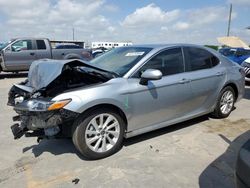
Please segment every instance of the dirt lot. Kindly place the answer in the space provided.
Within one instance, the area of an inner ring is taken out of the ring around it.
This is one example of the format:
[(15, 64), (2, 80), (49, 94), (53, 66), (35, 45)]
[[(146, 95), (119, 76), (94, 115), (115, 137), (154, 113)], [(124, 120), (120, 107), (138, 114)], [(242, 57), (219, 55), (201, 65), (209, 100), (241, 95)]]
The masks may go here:
[[(17, 76), (6, 74), (0, 76), (0, 110), (1, 108), (0, 119), (1, 124), (0, 133), (0, 187), (17, 187), (38, 188), (43, 187), (47, 188), (62, 187), (154, 187), (224, 187), (234, 187), (234, 166), (236, 154), (239, 148), (250, 136), (250, 87), (246, 87), (246, 93), (245, 98), (236, 104), (236, 108), (229, 118), (221, 120), (211, 119), (206, 116), (149, 133), (126, 140), (122, 149), (114, 155), (108, 158), (96, 161), (88, 161), (82, 158), (77, 152), (70, 139), (54, 140), (43, 140), (38, 144), (35, 138), (23, 138), (14, 141), (10, 128), (12, 124), (12, 117), (14, 113), (12, 109), (6, 106), (7, 98), (7, 92), (12, 84), (22, 81), (26, 75), (22, 74)], [(71, 181), (76, 179), (80, 179), (77, 184)]]

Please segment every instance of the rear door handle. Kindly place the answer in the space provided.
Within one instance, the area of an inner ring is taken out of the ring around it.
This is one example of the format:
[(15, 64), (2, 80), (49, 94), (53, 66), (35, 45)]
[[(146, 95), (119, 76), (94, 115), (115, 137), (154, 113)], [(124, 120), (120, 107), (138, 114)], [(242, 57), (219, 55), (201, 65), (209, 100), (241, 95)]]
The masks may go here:
[(191, 80), (187, 79), (184, 78), (184, 79), (178, 81), (179, 84), (183, 84), (191, 82)]
[(33, 52), (31, 52), (30, 55), (33, 56), (36, 54)]

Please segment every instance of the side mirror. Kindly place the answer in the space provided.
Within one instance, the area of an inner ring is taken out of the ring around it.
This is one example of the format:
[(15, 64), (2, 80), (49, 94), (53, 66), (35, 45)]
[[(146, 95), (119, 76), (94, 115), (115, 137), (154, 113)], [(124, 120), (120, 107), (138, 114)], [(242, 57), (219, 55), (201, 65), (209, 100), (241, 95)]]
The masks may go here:
[(142, 85), (147, 85), (148, 81), (151, 80), (160, 80), (162, 77), (162, 72), (160, 70), (154, 69), (148, 69), (142, 73), (140, 83)]

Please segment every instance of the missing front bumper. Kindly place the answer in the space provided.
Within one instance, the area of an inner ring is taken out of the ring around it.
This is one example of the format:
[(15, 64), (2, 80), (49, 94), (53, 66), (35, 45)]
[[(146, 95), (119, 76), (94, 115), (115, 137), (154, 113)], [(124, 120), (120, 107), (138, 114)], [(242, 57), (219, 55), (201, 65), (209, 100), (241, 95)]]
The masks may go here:
[(11, 126), (11, 129), (14, 136), (14, 139), (18, 139), (22, 137), (24, 135), (27, 137), (52, 137), (58, 135), (64, 131), (61, 130), (63, 130), (65, 126), (70, 126), (72, 125), (74, 120), (78, 117), (79, 114), (65, 109), (61, 109), (56, 111), (38, 112), (33, 112), (17, 110), (16, 111), (19, 115), (13, 117), (13, 121), (17, 121), (18, 122)]

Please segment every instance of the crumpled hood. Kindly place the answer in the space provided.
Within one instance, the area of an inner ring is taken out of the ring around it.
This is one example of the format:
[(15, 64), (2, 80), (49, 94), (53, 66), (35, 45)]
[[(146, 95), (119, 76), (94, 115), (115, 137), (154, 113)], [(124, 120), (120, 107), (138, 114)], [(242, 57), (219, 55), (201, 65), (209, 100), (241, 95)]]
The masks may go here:
[(81, 60), (72, 59), (70, 60), (59, 60), (45, 59), (41, 59), (43, 60), (39, 60), (32, 62), (32, 63), (29, 70), (28, 77), (28, 82), (26, 85), (30, 87), (34, 88), (34, 90), (38, 90), (44, 88), (50, 84), (52, 82), (61, 74), (63, 70), (66, 70), (68, 66), (80, 66), (87, 65)]

